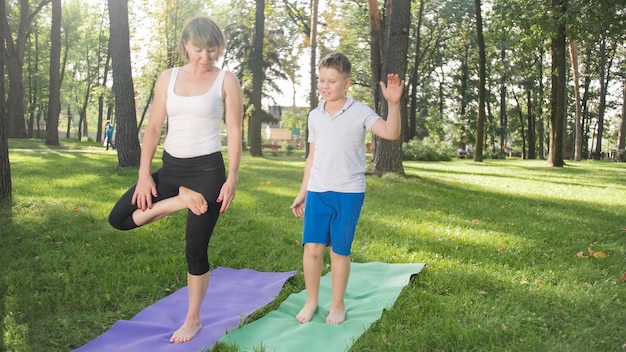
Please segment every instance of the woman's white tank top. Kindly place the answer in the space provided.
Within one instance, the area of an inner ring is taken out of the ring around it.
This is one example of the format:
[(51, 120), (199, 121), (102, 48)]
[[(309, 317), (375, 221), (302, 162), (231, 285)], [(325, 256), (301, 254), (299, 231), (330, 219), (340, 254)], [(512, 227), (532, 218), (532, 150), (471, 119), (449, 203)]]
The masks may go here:
[(174, 88), (179, 69), (177, 66), (172, 71), (168, 88), (166, 106), (168, 121), (167, 132), (164, 144), (165, 150), (171, 155), (178, 158), (187, 158), (205, 155), (220, 151), (222, 146), (219, 135), (221, 123), (224, 117), (224, 104), (222, 95), (225, 70), (221, 70), (212, 86), (206, 93), (195, 96), (180, 96), (176, 94)]

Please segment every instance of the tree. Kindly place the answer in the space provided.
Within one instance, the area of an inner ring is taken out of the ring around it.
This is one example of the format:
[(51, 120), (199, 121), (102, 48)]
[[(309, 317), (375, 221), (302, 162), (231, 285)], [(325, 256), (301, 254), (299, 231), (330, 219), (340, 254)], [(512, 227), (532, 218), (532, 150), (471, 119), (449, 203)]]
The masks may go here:
[(41, 9), (52, 0), (43, 0), (38, 3), (32, 13), (30, 11), (29, 0), (20, 0), (19, 21), (16, 39), (14, 40), (12, 35), (6, 7), (0, 16), (0, 23), (3, 27), (4, 35), (5, 60), (9, 81), (9, 88), (7, 104), (6, 103), (7, 134), (9, 138), (26, 138), (24, 98), (23, 73), (23, 65), (26, 43), (29, 33), (29, 28), (34, 19)]
[(253, 156), (262, 156), (261, 139), (261, 128), (264, 115), (262, 108), (262, 91), (264, 78), (263, 63), (263, 43), (265, 27), (264, 25), (265, 19), (264, 10), (265, 12), (265, 0), (256, 0), (255, 23), (254, 39), (252, 56), (250, 62), (250, 69), (252, 73), (252, 90), (250, 94), (250, 102), (253, 107), (253, 111), (249, 121), (248, 140), (248, 144), (250, 148), (250, 154)]
[(572, 41), (569, 46), (574, 85), (574, 101), (575, 105), (574, 124), (574, 161), (581, 161), (582, 157), (582, 127), (581, 122), (579, 78), (578, 55), (578, 46), (576, 42)]
[(618, 156), (618, 161), (626, 161), (626, 77), (624, 77), (623, 80), (622, 107), (621, 116), (620, 126), (618, 136), (617, 150)]
[(139, 166), (140, 158), (140, 149), (138, 137), (134, 92), (130, 55), (128, 12), (128, 0), (108, 0), (108, 6), (110, 22), (110, 51), (112, 59), (113, 85), (113, 90), (115, 98), (115, 112), (117, 124), (116, 129), (116, 143), (119, 167), (133, 166)]
[[(0, 54), (0, 203), (11, 200), (12, 194), (12, 187), (8, 145), (7, 126), (7, 122), (4, 105), (4, 59), (3, 50)], [(4, 44), (5, 29), (6, 27), (0, 22), (0, 42)], [(6, 13), (6, 1), (0, 1), (0, 13)]]
[(60, 90), (61, 86), (60, 67), (61, 45), (62, 0), (52, 0), (51, 44), (50, 55), (50, 72), (49, 95), (47, 119), (46, 130), (46, 145), (59, 145), (58, 129), (58, 125), (60, 110)]
[(551, 73), (551, 114), (550, 145), (548, 163), (555, 167), (563, 167), (564, 163), (563, 152), (564, 148), (563, 141), (564, 122), (566, 114), (566, 50), (565, 15), (567, 8), (567, 0), (552, 0), (553, 18), (556, 30), (551, 42), (551, 56), (552, 60)]
[[(381, 35), (381, 20), (376, 0), (368, 0), (368, 7), (370, 19), (371, 42), (372, 82), (376, 111), (386, 119), (387, 107), (378, 82), (385, 79), (387, 73), (397, 73), (402, 79), (406, 77), (407, 63), (408, 43), (411, 14), (411, 2), (404, 0), (386, 0), (384, 24), (384, 35)], [(373, 143), (373, 157), (369, 169), (373, 174), (398, 173), (404, 173), (402, 162), (402, 138), (391, 141), (374, 136)], [(406, 118), (406, 103), (401, 103), (402, 118)]]
[(485, 113), (486, 83), (486, 61), (485, 46), (482, 27), (481, 0), (475, 0), (475, 5), (477, 36), (477, 41), (479, 52), (479, 84), (478, 88), (479, 92), (478, 97), (478, 115), (476, 133), (474, 156), (474, 161), (481, 162), (483, 161), (483, 145), (484, 135)]

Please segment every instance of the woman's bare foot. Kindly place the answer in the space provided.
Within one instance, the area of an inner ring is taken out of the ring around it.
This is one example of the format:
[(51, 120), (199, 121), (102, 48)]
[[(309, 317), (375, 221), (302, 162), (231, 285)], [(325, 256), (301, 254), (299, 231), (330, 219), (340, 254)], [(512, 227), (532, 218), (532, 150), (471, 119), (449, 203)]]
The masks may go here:
[(198, 332), (202, 329), (202, 325), (198, 322), (197, 324), (185, 322), (176, 332), (174, 332), (170, 339), (170, 342), (175, 343), (184, 343), (189, 341), (193, 339)]
[(331, 324), (340, 324), (344, 322), (346, 317), (346, 311), (345, 307), (343, 307), (336, 309), (331, 307), (329, 314), (326, 319), (326, 323)]
[(317, 304), (310, 304), (307, 302), (300, 312), (296, 315), (296, 319), (301, 323), (306, 323), (312, 320), (313, 316), (314, 315), (317, 308)]
[(180, 185), (179, 190), (179, 196), (184, 203), (186, 207), (190, 209), (195, 215), (201, 215), (205, 213), (208, 209), (208, 204), (206, 200), (203, 195), (195, 191)]

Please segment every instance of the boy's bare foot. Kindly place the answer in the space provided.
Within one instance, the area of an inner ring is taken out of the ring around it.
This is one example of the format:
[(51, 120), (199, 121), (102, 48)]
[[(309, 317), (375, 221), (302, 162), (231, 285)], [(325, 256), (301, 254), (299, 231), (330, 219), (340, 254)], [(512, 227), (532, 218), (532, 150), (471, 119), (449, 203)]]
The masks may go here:
[(179, 195), (187, 208), (188, 208), (196, 215), (201, 215), (205, 213), (208, 209), (208, 204), (203, 195), (195, 191), (180, 185), (179, 190)]
[(185, 322), (176, 332), (174, 332), (170, 339), (170, 342), (175, 343), (184, 343), (189, 341), (193, 339), (198, 332), (202, 329), (202, 325), (200, 323), (196, 324), (189, 323)]
[(310, 304), (307, 302), (300, 312), (296, 315), (296, 319), (301, 323), (306, 323), (312, 320), (313, 316), (314, 315), (317, 308), (317, 304)]
[(331, 308), (329, 314), (326, 319), (326, 323), (331, 324), (340, 324), (344, 322), (346, 317), (346, 311), (345, 307), (344, 307), (337, 309)]

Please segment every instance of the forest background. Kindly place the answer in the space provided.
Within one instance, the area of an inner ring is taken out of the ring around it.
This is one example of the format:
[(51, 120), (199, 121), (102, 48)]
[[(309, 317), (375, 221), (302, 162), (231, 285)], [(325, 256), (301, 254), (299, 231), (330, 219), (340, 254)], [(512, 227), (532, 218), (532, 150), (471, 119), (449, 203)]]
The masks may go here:
[[(565, 159), (624, 157), (626, 130), (623, 117), (626, 95), (625, 4), (616, 0), (589, 1), (555, 0), (551, 2), (520, 0), (451, 0), (436, 2), (425, 0), (350, 1), (334, 2), (295, 0), (144, 1), (18, 0), (1, 2), (0, 33), (3, 42), (0, 90), (0, 114), (2, 125), (0, 148), (3, 199), (10, 195), (10, 169), (6, 138), (44, 138), (48, 145), (59, 145), (59, 134), (80, 140), (93, 132), (100, 141), (105, 118), (116, 122), (119, 166), (137, 166), (139, 159), (139, 136), (148, 114), (157, 73), (182, 62), (176, 53), (177, 38), (184, 21), (197, 14), (208, 14), (221, 25), (228, 39), (228, 49), (222, 65), (240, 77), (245, 97), (245, 142), (252, 156), (263, 155), (261, 125), (272, 119), (266, 108), (284, 93), (299, 99), (308, 94), (309, 109), (318, 103), (315, 86), (315, 66), (319, 57), (332, 50), (345, 51), (354, 63), (353, 85), (348, 94), (368, 103), (384, 116), (385, 107), (376, 84), (387, 72), (398, 72), (408, 82), (403, 107), (403, 137), (396, 144), (374, 139), (374, 156), (370, 170), (375, 173), (402, 172), (402, 159), (429, 158), (444, 159), (467, 144), (475, 144), (474, 160), (516, 155), (527, 159), (546, 158), (553, 166), (563, 166)], [(306, 126), (306, 113), (286, 113), (281, 123), (287, 128)], [(303, 58), (310, 58), (308, 66), (303, 64)]]

